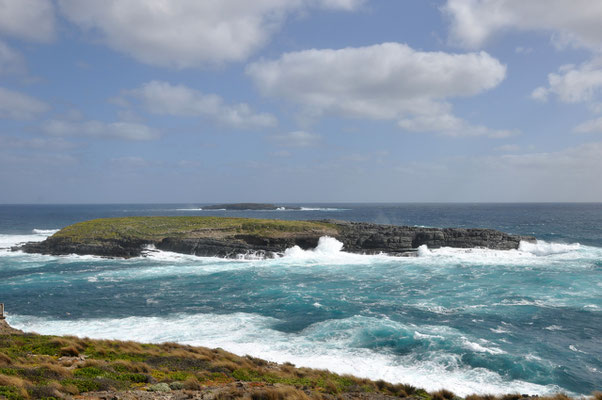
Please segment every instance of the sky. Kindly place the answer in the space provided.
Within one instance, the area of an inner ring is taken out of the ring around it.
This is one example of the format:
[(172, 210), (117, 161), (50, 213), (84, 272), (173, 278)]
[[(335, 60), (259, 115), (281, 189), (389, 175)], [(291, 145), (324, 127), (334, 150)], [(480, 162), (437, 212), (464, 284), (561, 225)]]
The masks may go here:
[(19, 0), (0, 0), (0, 203), (200, 203), (223, 202), (602, 202), (602, 2), (597, 0)]

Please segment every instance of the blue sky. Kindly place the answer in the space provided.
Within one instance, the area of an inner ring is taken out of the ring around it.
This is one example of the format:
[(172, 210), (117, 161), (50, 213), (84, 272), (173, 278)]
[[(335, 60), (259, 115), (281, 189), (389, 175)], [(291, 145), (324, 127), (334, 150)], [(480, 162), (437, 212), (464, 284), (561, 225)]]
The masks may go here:
[(218, 0), (0, 0), (0, 203), (211, 202), (233, 201), (306, 202), (416, 202), (602, 201), (602, 3), (596, 0), (402, 0)]

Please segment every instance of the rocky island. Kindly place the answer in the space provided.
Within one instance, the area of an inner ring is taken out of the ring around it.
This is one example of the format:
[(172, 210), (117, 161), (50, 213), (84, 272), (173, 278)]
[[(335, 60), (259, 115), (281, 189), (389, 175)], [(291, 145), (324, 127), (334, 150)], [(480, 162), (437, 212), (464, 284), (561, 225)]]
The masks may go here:
[(232, 258), (248, 254), (264, 257), (273, 257), (294, 246), (304, 249), (311, 249), (317, 247), (320, 237), (329, 236), (343, 242), (343, 251), (368, 254), (386, 253), (392, 255), (412, 255), (422, 244), (432, 248), (448, 247), (465, 248), (486, 248), (504, 250), (517, 249), (521, 240), (535, 241), (535, 237), (514, 235), (490, 229), (436, 228), (401, 226), (332, 220), (310, 221), (293, 221), (266, 219), (211, 217), (152, 217), (103, 218), (78, 223), (65, 227), (42, 242), (30, 242), (12, 249), (26, 252), (59, 255), (74, 254), (113, 257), (139, 257), (150, 244), (160, 250), (203, 256), (212, 256)]

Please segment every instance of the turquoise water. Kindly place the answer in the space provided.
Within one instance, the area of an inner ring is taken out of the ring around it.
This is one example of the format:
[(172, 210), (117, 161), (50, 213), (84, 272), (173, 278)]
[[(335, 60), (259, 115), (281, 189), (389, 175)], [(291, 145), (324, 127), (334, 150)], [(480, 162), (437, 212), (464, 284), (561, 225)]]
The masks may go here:
[[(152, 342), (170, 341), (223, 348), (238, 353), (396, 382), (405, 382), (431, 389), (445, 387), (461, 394), (518, 392), (540, 395), (561, 390), (575, 394), (588, 394), (602, 385), (602, 204), (457, 205), (433, 204), (379, 205), (306, 205), (303, 211), (250, 212), (198, 211), (199, 205), (16, 206), (0, 206), (0, 249), (0, 283), (0, 302), (6, 303), (11, 325), (44, 333), (138, 340)], [(478, 249), (421, 249), (419, 258), (401, 258), (345, 254), (336, 240), (325, 237), (314, 251), (290, 249), (280, 258), (272, 260), (224, 260), (150, 251), (143, 257), (128, 260), (78, 256), (46, 256), (9, 252), (5, 248), (22, 241), (43, 239), (54, 230), (81, 219), (127, 215), (222, 215), (296, 219), (332, 218), (425, 226), (479, 226), (538, 236), (538, 244), (523, 243), (519, 250), (497, 251)]]

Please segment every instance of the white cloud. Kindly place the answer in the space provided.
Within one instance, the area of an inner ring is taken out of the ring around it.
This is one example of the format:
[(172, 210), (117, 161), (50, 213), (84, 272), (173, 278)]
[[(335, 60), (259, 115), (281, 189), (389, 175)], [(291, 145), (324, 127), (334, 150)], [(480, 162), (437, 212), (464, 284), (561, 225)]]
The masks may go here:
[(123, 157), (113, 158), (109, 161), (112, 167), (115, 167), (121, 169), (129, 169), (144, 168), (148, 167), (152, 164), (145, 159), (141, 157), (135, 156), (127, 156)]
[(600, 118), (589, 120), (582, 123), (574, 128), (574, 132), (579, 133), (602, 133), (602, 117), (601, 116)]
[(356, 9), (364, 1), (356, 0), (183, 0), (131, 0), (127, 1), (113, 0), (59, 0), (60, 8), (66, 17), (83, 28), (99, 34), (101, 38), (109, 47), (132, 56), (139, 61), (153, 65), (184, 68), (244, 60), (267, 43), (271, 35), (280, 27), (288, 13), (312, 7), (346, 10)]
[[(602, 141), (546, 152), (531, 152), (519, 154), (513, 153), (479, 157), (456, 157), (443, 160), (433, 160), (403, 164), (396, 169), (399, 174), (419, 182), (429, 182), (428, 186), (421, 187), (419, 198), (425, 200), (438, 198), (447, 201), (579, 201), (600, 201), (602, 197), (602, 187), (599, 183), (599, 175), (602, 168)], [(500, 151), (512, 150), (508, 148)]]
[(154, 129), (142, 124), (126, 122), (118, 122), (106, 123), (99, 121), (86, 121), (82, 122), (52, 119), (44, 122), (41, 127), (42, 131), (48, 134), (56, 136), (73, 136), (120, 139), (128, 140), (141, 141), (156, 139), (161, 135)]
[(0, 75), (7, 74), (14, 74), (22, 72), (25, 70), (25, 63), (21, 54), (11, 48), (1, 41), (0, 42)]
[(491, 0), (448, 0), (443, 9), (451, 18), (451, 35), (453, 40), (467, 47), (478, 48), (498, 32), (517, 30), (550, 32), (553, 42), (558, 46), (570, 45), (587, 48), (597, 51), (602, 50), (602, 2), (594, 0)]
[[(264, 128), (276, 126), (278, 121), (272, 114), (264, 113), (255, 113), (248, 104), (244, 103), (229, 105), (219, 96), (214, 94), (206, 94), (183, 85), (173, 85), (167, 82), (151, 81), (136, 89), (124, 91), (124, 96), (132, 97), (142, 102), (145, 109), (152, 113), (157, 114), (177, 116), (202, 117), (209, 118), (221, 124), (241, 129)], [(118, 104), (125, 105), (130, 104), (122, 97)]]
[(17, 137), (4, 137), (0, 136), (0, 147), (5, 148), (18, 148), (35, 149), (50, 150), (48, 149), (57, 150), (67, 150), (76, 147), (76, 145), (61, 138), (30, 138), (26, 139)]
[(276, 60), (262, 60), (249, 65), (246, 71), (263, 94), (287, 99), (300, 105), (307, 115), (316, 117), (325, 114), (335, 114), (352, 117), (363, 117), (386, 120), (397, 120), (402, 128), (415, 131), (432, 131), (459, 136), (465, 134), (504, 135), (483, 127), (475, 127), (451, 114), (451, 105), (444, 99), (475, 95), (497, 86), (505, 77), (506, 67), (485, 52), (462, 54), (417, 51), (404, 44), (396, 43), (385, 43), (377, 45), (355, 48), (311, 50), (286, 53)]
[(514, 144), (505, 144), (507, 145), (502, 145), (495, 148), (495, 150), (502, 152), (516, 152), (520, 150), (522, 148), (518, 145)]
[(313, 133), (302, 131), (294, 131), (290, 132), (271, 136), (272, 140), (282, 146), (289, 147), (311, 147), (317, 145), (321, 140), (321, 136)]
[(518, 46), (515, 49), (515, 53), (519, 54), (523, 54), (525, 55), (530, 54), (533, 52), (533, 48), (530, 47)]
[(399, 120), (398, 124), (400, 127), (413, 132), (438, 132), (450, 136), (487, 136), (493, 138), (506, 138), (518, 134), (518, 130), (494, 130), (482, 125), (473, 125), (464, 120), (453, 115), (449, 112), (445, 113), (433, 113), (429, 115), (420, 115)]
[(30, 119), (47, 111), (49, 107), (46, 103), (25, 94), (0, 87), (0, 118), (17, 119)]
[(551, 95), (555, 95), (560, 101), (567, 103), (590, 102), (596, 99), (597, 95), (602, 91), (602, 58), (597, 58), (577, 66), (573, 65), (566, 65), (561, 67), (558, 73), (550, 73), (548, 76), (548, 87), (539, 87), (534, 90), (532, 94), (533, 98), (544, 101)]
[(40, 42), (49, 42), (54, 38), (55, 32), (55, 24), (54, 7), (51, 0), (0, 0), (0, 33), (23, 39)]

